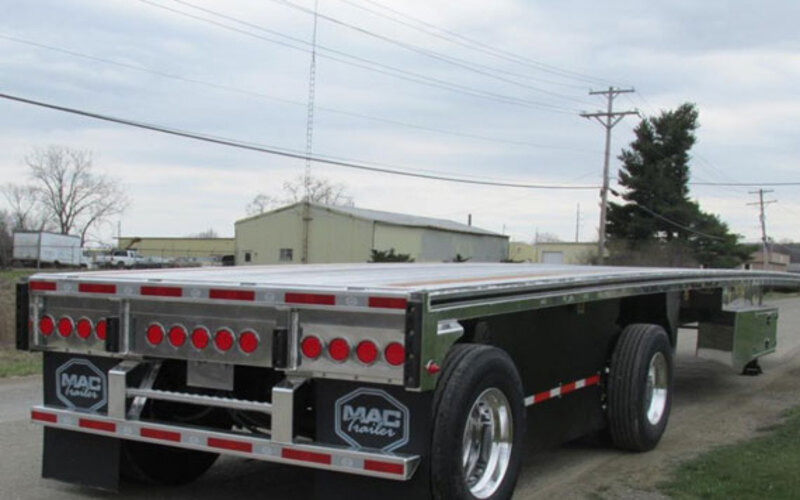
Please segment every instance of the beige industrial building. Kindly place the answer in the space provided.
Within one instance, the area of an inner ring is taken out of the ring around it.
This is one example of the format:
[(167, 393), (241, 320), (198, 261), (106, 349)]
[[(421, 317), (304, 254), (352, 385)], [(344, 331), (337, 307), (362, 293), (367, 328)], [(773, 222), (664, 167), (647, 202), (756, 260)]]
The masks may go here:
[(527, 262), (557, 264), (589, 264), (593, 257), (597, 255), (597, 242), (543, 242), (532, 244), (521, 242), (510, 242), (508, 259), (517, 262)]
[(234, 254), (235, 244), (234, 238), (207, 238), (185, 237), (134, 237), (127, 236), (118, 238), (118, 248), (137, 250), (142, 256), (175, 259), (199, 260), (218, 259), (224, 256)]
[(508, 236), (448, 220), (430, 218), (351, 207), (331, 206), (300, 202), (268, 212), (237, 221), (235, 225), (236, 253), (236, 265), (292, 263), (341, 263), (370, 261), (372, 249), (384, 251), (394, 249), (397, 254), (408, 254), (417, 262), (432, 262), (453, 261), (459, 256), (470, 261), (499, 262), (508, 256)]

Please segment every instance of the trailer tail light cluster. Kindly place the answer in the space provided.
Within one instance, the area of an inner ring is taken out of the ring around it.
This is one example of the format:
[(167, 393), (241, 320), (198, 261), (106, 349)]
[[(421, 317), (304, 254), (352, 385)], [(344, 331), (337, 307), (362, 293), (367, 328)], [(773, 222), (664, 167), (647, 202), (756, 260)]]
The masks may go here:
[(237, 345), (240, 352), (250, 354), (257, 350), (261, 342), (258, 333), (251, 329), (244, 329), (237, 335), (229, 328), (220, 328), (213, 332), (203, 326), (196, 326), (190, 331), (180, 324), (172, 325), (167, 329), (159, 323), (153, 322), (145, 329), (145, 339), (150, 346), (155, 348), (167, 343), (174, 348), (178, 349), (190, 344), (193, 349), (203, 351), (211, 345), (218, 351), (224, 353), (229, 352)]
[(62, 316), (57, 319), (50, 315), (43, 315), (38, 322), (38, 330), (41, 335), (45, 337), (51, 337), (56, 333), (62, 338), (66, 339), (72, 337), (74, 334), (82, 340), (89, 340), (93, 337), (101, 341), (105, 341), (107, 334), (107, 324), (104, 318), (94, 321), (87, 317), (79, 317), (76, 322), (72, 317), (66, 315)]
[(377, 343), (371, 340), (362, 340), (353, 349), (349, 341), (340, 337), (334, 338), (327, 342), (314, 335), (303, 336), (300, 346), (302, 355), (309, 360), (316, 360), (325, 353), (330, 360), (339, 363), (354, 359), (365, 365), (371, 365), (378, 361), (382, 360), (392, 366), (401, 366), (405, 360), (405, 347), (399, 342), (392, 342), (388, 344), (381, 350)]

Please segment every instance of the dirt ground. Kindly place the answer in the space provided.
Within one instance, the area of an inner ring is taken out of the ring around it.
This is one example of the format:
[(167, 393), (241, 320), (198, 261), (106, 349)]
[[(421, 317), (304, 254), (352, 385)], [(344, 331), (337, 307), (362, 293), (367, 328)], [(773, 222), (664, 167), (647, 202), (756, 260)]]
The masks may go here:
[(694, 352), (696, 332), (682, 329), (679, 339), (673, 407), (668, 428), (659, 446), (651, 452), (638, 454), (616, 451), (603, 444), (586, 440), (572, 443), (554, 450), (536, 453), (527, 458), (514, 498), (518, 500), (538, 498), (583, 499), (657, 499), (665, 497), (657, 492), (657, 485), (666, 479), (674, 466), (714, 447), (754, 437), (779, 421), (786, 410), (800, 404), (800, 298), (773, 300), (780, 309), (778, 352), (762, 359), (764, 374), (755, 377), (738, 375), (722, 364), (696, 358)]

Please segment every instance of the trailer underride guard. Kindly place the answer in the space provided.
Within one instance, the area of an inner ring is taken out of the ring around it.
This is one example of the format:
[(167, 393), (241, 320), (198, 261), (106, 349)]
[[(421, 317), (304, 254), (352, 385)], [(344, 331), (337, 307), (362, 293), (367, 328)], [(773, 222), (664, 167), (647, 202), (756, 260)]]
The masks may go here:
[(44, 402), (31, 409), (31, 421), (44, 426), (43, 477), (116, 491), (122, 478), (167, 484), (182, 484), (202, 475), (220, 454), (312, 468), (317, 498), (377, 498), (504, 499), (512, 496), (526, 443), (553, 444), (607, 428), (615, 446), (635, 452), (654, 448), (666, 428), (672, 397), (673, 354), (679, 327), (690, 325), (698, 329), (698, 355), (714, 357), (741, 373), (758, 373), (758, 358), (775, 350), (777, 309), (761, 304), (762, 286), (800, 287), (800, 276), (771, 272), (460, 263), (456, 264), (358, 264), (55, 273), (39, 273), (17, 286), (17, 348), (44, 352)]

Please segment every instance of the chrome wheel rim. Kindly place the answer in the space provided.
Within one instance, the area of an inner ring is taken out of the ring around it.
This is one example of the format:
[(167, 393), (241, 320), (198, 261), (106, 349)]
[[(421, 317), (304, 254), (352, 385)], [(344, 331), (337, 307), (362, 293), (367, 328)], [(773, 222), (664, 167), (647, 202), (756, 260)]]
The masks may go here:
[(645, 398), (646, 415), (648, 420), (651, 425), (657, 425), (662, 419), (664, 415), (667, 403), (668, 393), (668, 368), (667, 361), (663, 353), (658, 352), (650, 360), (647, 378)]
[(462, 464), (466, 487), (475, 498), (488, 498), (497, 491), (505, 476), (510, 460), (513, 438), (513, 421), (510, 404), (503, 392), (496, 388), (490, 388), (483, 391), (475, 401), (467, 417), (463, 435)]

